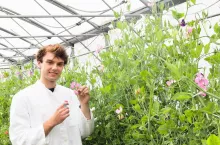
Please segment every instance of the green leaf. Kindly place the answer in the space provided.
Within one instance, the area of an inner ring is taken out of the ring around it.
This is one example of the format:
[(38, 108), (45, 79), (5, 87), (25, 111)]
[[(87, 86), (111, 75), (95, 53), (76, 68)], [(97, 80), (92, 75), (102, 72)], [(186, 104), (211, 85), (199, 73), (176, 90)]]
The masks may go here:
[(170, 71), (172, 75), (175, 80), (179, 80), (181, 76), (180, 75), (178, 67), (168, 62), (165, 62), (167, 66), (167, 67)]
[(172, 100), (185, 101), (190, 100), (188, 99), (192, 98), (190, 94), (186, 92), (178, 92), (180, 93), (176, 93), (172, 98)]
[(172, 109), (170, 107), (166, 107), (166, 108), (161, 109), (161, 111), (164, 115), (165, 114), (169, 113)]
[(204, 53), (207, 54), (209, 52), (210, 48), (210, 43), (209, 43), (205, 45), (204, 48)]
[(105, 120), (108, 120), (111, 116), (109, 113), (105, 118)]
[(220, 32), (220, 27), (217, 22), (214, 26), (214, 30), (216, 34), (219, 34)]
[(100, 88), (100, 89), (103, 94), (107, 94), (110, 93), (111, 88), (111, 84), (103, 88)]
[(118, 12), (114, 11), (114, 14), (115, 18), (119, 18), (120, 16), (120, 14)]
[(193, 123), (192, 122), (193, 111), (191, 110), (188, 110), (184, 111), (186, 118), (187, 116), (187, 120), (189, 123)]
[(117, 28), (121, 29), (121, 30), (125, 29), (127, 25), (126, 22), (118, 21), (117, 24)]
[(141, 113), (141, 108), (139, 104), (136, 104), (133, 108), (136, 112)]
[(133, 105), (137, 104), (139, 102), (136, 100), (130, 100), (129, 102)]
[(134, 124), (136, 125), (132, 125), (131, 128), (132, 130), (137, 128), (141, 126), (141, 124)]
[(144, 134), (142, 134), (135, 132), (133, 134), (132, 132), (132, 137), (135, 139), (141, 139), (146, 138), (146, 135)]
[(220, 145), (220, 140), (216, 135), (212, 134), (211, 134), (207, 140), (207, 144), (210, 145)]
[(163, 33), (161, 29), (159, 29), (156, 34), (157, 40), (160, 42), (161, 41), (163, 37)]
[(202, 15), (204, 19), (205, 18), (208, 16), (208, 12), (202, 11)]
[(196, 54), (196, 58), (198, 58), (201, 54), (203, 46), (204, 45), (199, 44), (201, 45), (197, 45), (196, 49), (196, 53), (194, 54)]
[(142, 124), (145, 124), (147, 122), (148, 118), (149, 117), (145, 115), (145, 117), (144, 115), (141, 119)]
[(195, 5), (196, 4), (196, 0), (189, 0)]
[(162, 126), (161, 124), (157, 130), (160, 134), (164, 134), (163, 135), (168, 133), (168, 128), (167, 124), (163, 124)]
[(212, 64), (220, 64), (220, 53), (216, 53), (213, 55), (205, 58), (205, 60)]
[(213, 102), (209, 102), (207, 106), (201, 109), (203, 111), (209, 114), (212, 114), (216, 112), (217, 108), (215, 103)]
[(184, 17), (184, 13), (179, 13), (176, 11), (172, 10), (172, 15), (175, 19), (179, 20), (180, 18)]

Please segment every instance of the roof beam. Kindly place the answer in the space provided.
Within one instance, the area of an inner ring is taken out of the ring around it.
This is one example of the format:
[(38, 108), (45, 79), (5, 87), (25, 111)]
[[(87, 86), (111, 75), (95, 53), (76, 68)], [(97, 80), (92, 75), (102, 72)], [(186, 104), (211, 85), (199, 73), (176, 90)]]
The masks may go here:
[[(55, 0), (45, 0), (49, 2), (49, 3), (53, 3), (51, 4), (55, 5), (60, 8), (70, 13), (71, 14), (76, 15), (80, 15), (78, 13), (68, 7), (61, 3)], [(96, 29), (99, 29), (99, 26), (96, 24), (90, 21), (85, 19), (85, 18), (80, 17), (81, 20), (85, 20), (86, 21)]]
[[(128, 14), (126, 14), (124, 15), (127, 21), (128, 21), (135, 17), (138, 18), (140, 18), (142, 13), (143, 14), (151, 13), (151, 9), (144, 6), (145, 7), (140, 8), (135, 11), (133, 11)], [(168, 0), (163, 0), (162, 2), (166, 3), (164, 4), (170, 6), (174, 6), (180, 4), (184, 2), (186, 2), (186, 0), (172, 0), (174, 1)], [(77, 40), (73, 38), (69, 39), (68, 41), (74, 44), (80, 42), (78, 41), (83, 41), (92, 37), (93, 36), (87, 36), (85, 37), (78, 37), (78, 40)], [(109, 25), (113, 23), (111, 22), (105, 24), (101, 26), (100, 26), (103, 30), (104, 32), (108, 32), (110, 30)], [(102, 33), (102, 32), (95, 29), (92, 29), (88, 31), (81, 34), (98, 34)], [(114, 22), (116, 22), (120, 20), (121, 19), (118, 19), (114, 20)], [(103, 16), (105, 15), (100, 15)], [(158, 1), (157, 3), (159, 3)]]
[(97, 34), (78, 34), (76, 35), (73, 34), (69, 35), (39, 35), (25, 36), (0, 36), (0, 39), (7, 38), (19, 38), (23, 40), (23, 38), (37, 38), (48, 37), (46, 38), (51, 39), (53, 37), (70, 37), (85, 36), (97, 36)]

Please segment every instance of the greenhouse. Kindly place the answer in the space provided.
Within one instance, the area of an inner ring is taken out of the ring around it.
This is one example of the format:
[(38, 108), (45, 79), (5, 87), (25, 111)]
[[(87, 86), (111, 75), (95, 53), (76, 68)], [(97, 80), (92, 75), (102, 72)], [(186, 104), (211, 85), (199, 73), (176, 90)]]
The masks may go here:
[(82, 0), (1, 0), (0, 7), (0, 111), (0, 145), (133, 145), (220, 145), (220, 32), (220, 0), (94, 0), (90, 1)]

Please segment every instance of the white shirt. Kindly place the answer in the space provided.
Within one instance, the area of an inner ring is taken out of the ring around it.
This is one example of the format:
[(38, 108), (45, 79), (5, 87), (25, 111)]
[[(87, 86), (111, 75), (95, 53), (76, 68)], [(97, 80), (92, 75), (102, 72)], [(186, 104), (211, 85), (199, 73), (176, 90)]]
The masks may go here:
[[(72, 90), (56, 84), (56, 86), (53, 92), (46, 88), (44, 84), (38, 81), (36, 83), (24, 89), (17, 93), (13, 98), (10, 111), (10, 130), (9, 128), (10, 139), (13, 145), (82, 145), (81, 137), (82, 138), (86, 137), (91, 134), (94, 129), (94, 120), (91, 112), (91, 120), (87, 120), (81, 111), (79, 107), (79, 102), (77, 97)], [(51, 117), (55, 113), (56, 109), (64, 103), (64, 101), (68, 101), (70, 110), (70, 116), (65, 119), (62, 123), (54, 127), (46, 137), (44, 132), (43, 123)]]

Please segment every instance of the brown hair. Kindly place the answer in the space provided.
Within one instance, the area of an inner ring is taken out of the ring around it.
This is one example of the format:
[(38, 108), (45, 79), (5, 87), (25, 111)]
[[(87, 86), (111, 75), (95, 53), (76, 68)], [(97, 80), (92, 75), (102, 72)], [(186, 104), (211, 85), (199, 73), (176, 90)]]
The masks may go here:
[(36, 56), (37, 61), (43, 62), (43, 57), (47, 54), (45, 53), (50, 52), (54, 54), (56, 56), (54, 57), (61, 58), (63, 60), (65, 65), (66, 65), (68, 60), (68, 56), (66, 52), (66, 51), (62, 45), (58, 44), (53, 44), (55, 45), (50, 45), (42, 47), (38, 52)]

